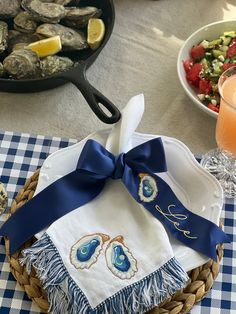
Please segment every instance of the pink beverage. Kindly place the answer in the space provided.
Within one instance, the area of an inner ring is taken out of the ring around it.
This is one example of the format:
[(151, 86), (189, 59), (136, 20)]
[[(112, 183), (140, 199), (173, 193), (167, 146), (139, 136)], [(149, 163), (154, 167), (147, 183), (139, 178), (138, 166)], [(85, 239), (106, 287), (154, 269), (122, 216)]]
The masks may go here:
[(225, 150), (231, 153), (236, 157), (236, 73), (226, 79), (223, 83), (219, 88), (221, 96), (220, 111), (218, 115), (217, 123), (216, 128), (216, 138), (217, 144), (220, 149)]

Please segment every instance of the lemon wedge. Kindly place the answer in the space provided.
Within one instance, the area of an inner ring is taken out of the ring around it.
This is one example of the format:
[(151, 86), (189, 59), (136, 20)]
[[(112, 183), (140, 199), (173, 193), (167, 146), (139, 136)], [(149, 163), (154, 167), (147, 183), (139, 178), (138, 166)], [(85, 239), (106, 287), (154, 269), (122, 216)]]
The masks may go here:
[(33, 51), (39, 56), (37, 57), (44, 57), (58, 53), (62, 48), (60, 37), (61, 36), (56, 36), (52, 37), (34, 42), (28, 45), (27, 48), (29, 48)]
[(91, 49), (96, 50), (100, 45), (104, 37), (105, 33), (105, 27), (104, 23), (102, 19), (95, 18), (91, 18), (88, 22), (87, 35), (87, 41)]

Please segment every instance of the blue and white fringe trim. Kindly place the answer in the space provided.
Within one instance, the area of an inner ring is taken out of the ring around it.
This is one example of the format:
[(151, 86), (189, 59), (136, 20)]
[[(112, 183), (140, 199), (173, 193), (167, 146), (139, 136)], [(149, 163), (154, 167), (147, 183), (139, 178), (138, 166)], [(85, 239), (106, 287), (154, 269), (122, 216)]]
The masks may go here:
[(129, 314), (133, 313), (141, 314), (151, 309), (162, 302), (177, 291), (185, 286), (188, 280), (188, 276), (174, 257), (157, 270), (141, 280), (124, 288), (120, 291), (99, 304), (96, 308), (92, 308), (83, 292), (76, 284), (70, 276), (55, 246), (46, 232), (32, 247), (24, 250), (21, 261), (22, 265), (26, 265), (27, 272), (30, 272), (32, 265), (35, 269), (38, 277), (47, 293), (50, 306), (50, 312), (57, 314)]

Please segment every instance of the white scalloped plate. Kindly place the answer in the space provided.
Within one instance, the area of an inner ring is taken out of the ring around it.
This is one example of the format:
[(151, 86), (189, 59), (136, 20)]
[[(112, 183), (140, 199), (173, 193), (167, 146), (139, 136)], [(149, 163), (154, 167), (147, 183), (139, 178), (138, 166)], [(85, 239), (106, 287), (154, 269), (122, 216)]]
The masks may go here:
[[(219, 225), (220, 216), (223, 205), (223, 192), (217, 180), (203, 169), (196, 160), (194, 156), (190, 151), (187, 146), (178, 140), (173, 138), (162, 136), (163, 141), (166, 154), (168, 172), (163, 174), (159, 174), (171, 187), (177, 196), (186, 207), (193, 212)], [(75, 169), (77, 164), (78, 158), (85, 143), (90, 138), (96, 140), (105, 146), (109, 131), (100, 131), (91, 135), (75, 145), (62, 149), (52, 154), (46, 159), (41, 168), (37, 187), (35, 195), (41, 191), (50, 184)], [(176, 257), (184, 268), (187, 271), (197, 267), (203, 264), (210, 259), (181, 244), (176, 240), (170, 236), (170, 240)], [(157, 135), (143, 134), (134, 132), (131, 138), (131, 146), (134, 147), (144, 142), (157, 137)], [(36, 237), (42, 236), (40, 232)]]

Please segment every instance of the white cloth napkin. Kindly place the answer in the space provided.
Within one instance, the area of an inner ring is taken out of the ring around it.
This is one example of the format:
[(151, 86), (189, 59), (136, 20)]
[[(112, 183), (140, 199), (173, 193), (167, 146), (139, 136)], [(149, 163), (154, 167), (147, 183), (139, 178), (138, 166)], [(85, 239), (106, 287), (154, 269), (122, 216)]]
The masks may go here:
[[(22, 263), (26, 264), (29, 272), (33, 265), (47, 293), (52, 312), (59, 314), (70, 313), (74, 314), (81, 313), (143, 313), (152, 308), (186, 285), (188, 277), (174, 256), (167, 234), (163, 225), (144, 208), (135, 201), (119, 180), (108, 180), (101, 194), (92, 201), (57, 220), (43, 233), (38, 234), (39, 240), (30, 248), (25, 250)], [(138, 95), (130, 100), (122, 113), (122, 119), (114, 126), (105, 143), (101, 142), (110, 151), (115, 155), (130, 150), (133, 146), (131, 138), (142, 117), (144, 109), (144, 100), (143, 95)], [(81, 144), (81, 151), (86, 141), (83, 140)], [(98, 140), (97, 135), (89, 137)]]

